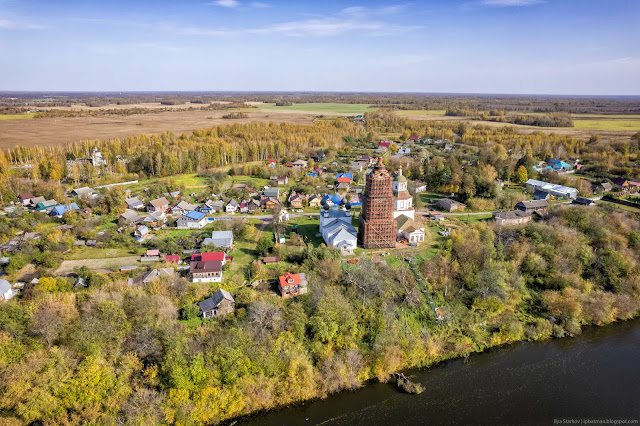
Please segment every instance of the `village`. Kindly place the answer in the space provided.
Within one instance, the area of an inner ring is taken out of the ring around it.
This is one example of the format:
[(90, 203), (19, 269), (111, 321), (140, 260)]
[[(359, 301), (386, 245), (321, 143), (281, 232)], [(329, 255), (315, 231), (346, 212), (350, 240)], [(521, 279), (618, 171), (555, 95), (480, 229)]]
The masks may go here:
[[(550, 208), (557, 204), (570, 203), (580, 206), (592, 206), (606, 194), (635, 194), (640, 187), (638, 179), (616, 179), (593, 184), (588, 196), (579, 196), (579, 189), (531, 178), (508, 189), (499, 178), (494, 183), (499, 190), (517, 191), (520, 195), (508, 210), (478, 211), (466, 205), (454, 194), (428, 192), (427, 183), (406, 178), (402, 164), (410, 171), (416, 160), (429, 155), (446, 156), (463, 147), (449, 140), (424, 138), (413, 135), (403, 141), (382, 140), (374, 149), (353, 146), (349, 156), (327, 156), (323, 150), (290, 161), (270, 159), (262, 166), (269, 174), (268, 179), (249, 176), (227, 176), (222, 192), (210, 192), (211, 187), (178, 188), (151, 182), (132, 181), (101, 186), (73, 188), (58, 200), (31, 193), (19, 193), (17, 202), (5, 207), (3, 214), (16, 217), (25, 212), (47, 218), (47, 227), (69, 234), (80, 221), (96, 228), (77, 233), (61, 261), (53, 270), (54, 274), (70, 277), (78, 288), (87, 287), (90, 274), (110, 274), (126, 278), (131, 285), (144, 285), (158, 279), (185, 279), (195, 283), (211, 283), (213, 295), (199, 303), (202, 318), (222, 316), (233, 311), (233, 290), (245, 286), (270, 291), (276, 296), (289, 298), (308, 293), (304, 269), (292, 259), (307, 246), (316, 247), (322, 244), (337, 250), (345, 262), (356, 263), (364, 256), (380, 260), (389, 255), (404, 258), (433, 256), (452, 231), (472, 220), (492, 221), (498, 226), (522, 226), (533, 220), (544, 220)], [(25, 245), (37, 243), (40, 237), (38, 221), (34, 221), (31, 232), (21, 232), (0, 245), (5, 274), (14, 281), (2, 280), (2, 299), (7, 301), (51, 272), (16, 263), (12, 259)], [(579, 160), (551, 160), (547, 163), (541, 161), (532, 167), (542, 177), (551, 171), (556, 175), (573, 174), (582, 167)], [(105, 197), (114, 198), (110, 210), (123, 212), (106, 222), (91, 207), (105, 202)], [(95, 147), (85, 158), (74, 161), (100, 169), (106, 163)]]

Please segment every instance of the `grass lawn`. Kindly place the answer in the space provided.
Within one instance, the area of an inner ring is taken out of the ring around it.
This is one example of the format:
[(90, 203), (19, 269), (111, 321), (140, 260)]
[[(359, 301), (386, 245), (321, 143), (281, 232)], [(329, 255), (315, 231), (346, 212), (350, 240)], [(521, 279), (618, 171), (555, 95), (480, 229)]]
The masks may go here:
[(640, 130), (640, 118), (636, 119), (603, 119), (598, 119), (574, 120), (574, 129), (593, 130), (627, 130), (636, 131)]
[(24, 119), (29, 119), (34, 118), (34, 117), (36, 113), (24, 113), (22, 114), (0, 114), (0, 120), (5, 120)]
[(290, 106), (277, 106), (272, 103), (270, 104), (260, 104), (258, 109), (262, 110), (301, 111), (319, 113), (345, 113), (357, 115), (360, 115), (371, 110), (369, 104), (353, 104), (331, 103), (295, 103)]
[(640, 209), (635, 208), (630, 206), (626, 206), (621, 204), (614, 203), (609, 201), (601, 200), (596, 201), (597, 205), (607, 205), (616, 208), (628, 211), (634, 213), (640, 214)]
[(116, 258), (137, 255), (143, 253), (145, 250), (141, 248), (116, 248), (112, 249), (108, 248), (101, 248), (82, 247), (78, 248), (74, 248), (73, 251), (65, 256), (66, 260), (78, 260), (93, 259)]
[(321, 236), (316, 236), (319, 232), (319, 217), (314, 217), (310, 218), (307, 216), (303, 216), (299, 217), (293, 218), (288, 222), (288, 230), (290, 230), (292, 225), (297, 225), (298, 229), (298, 234), (302, 236), (306, 237), (306, 241), (316, 247), (323, 243), (323, 240)]
[(451, 220), (457, 221), (465, 224), (468, 222), (469, 224), (473, 223), (482, 222), (489, 220), (492, 218), (492, 214), (486, 214), (478, 215), (470, 214), (472, 215), (464, 216), (448, 216), (447, 218)]

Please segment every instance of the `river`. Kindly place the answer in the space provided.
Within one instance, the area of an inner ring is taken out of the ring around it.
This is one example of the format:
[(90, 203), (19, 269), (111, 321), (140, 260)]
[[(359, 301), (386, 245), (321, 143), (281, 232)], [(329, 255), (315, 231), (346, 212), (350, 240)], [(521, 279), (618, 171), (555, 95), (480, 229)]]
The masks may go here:
[(580, 336), (573, 338), (552, 339), (544, 342), (524, 342), (471, 355), (466, 363), (460, 359), (447, 361), (423, 370), (405, 372), (423, 385), (425, 391), (419, 395), (404, 394), (391, 384), (373, 383), (358, 390), (339, 393), (327, 398), (241, 419), (237, 424), (252, 425), (293, 425), (302, 424), (349, 425), (496, 424), (554, 424), (554, 419), (585, 418), (640, 419), (640, 318), (603, 327), (587, 327)]

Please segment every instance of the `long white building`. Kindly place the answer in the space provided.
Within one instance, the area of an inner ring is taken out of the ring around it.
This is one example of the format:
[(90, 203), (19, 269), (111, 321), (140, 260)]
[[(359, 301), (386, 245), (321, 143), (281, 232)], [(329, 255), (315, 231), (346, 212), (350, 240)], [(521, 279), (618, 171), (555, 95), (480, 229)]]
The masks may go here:
[(533, 179), (529, 179), (526, 183), (526, 188), (533, 190), (537, 190), (546, 192), (556, 197), (560, 197), (572, 199), (576, 198), (578, 194), (578, 190), (575, 188), (546, 182)]

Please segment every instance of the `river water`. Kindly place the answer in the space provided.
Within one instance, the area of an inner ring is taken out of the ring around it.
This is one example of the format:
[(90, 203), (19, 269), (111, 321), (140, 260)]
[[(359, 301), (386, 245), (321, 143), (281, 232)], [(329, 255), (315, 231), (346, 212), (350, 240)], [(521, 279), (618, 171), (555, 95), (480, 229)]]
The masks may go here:
[(565, 422), (569, 419), (640, 419), (640, 319), (604, 326), (584, 328), (582, 335), (574, 338), (553, 339), (543, 342), (524, 342), (471, 355), (466, 363), (459, 359), (444, 362), (425, 370), (407, 372), (416, 381), (421, 383), (426, 390), (420, 395), (405, 395), (390, 384), (375, 383), (358, 390), (336, 394), (324, 400), (315, 401), (242, 419), (238, 424), (255, 425), (291, 425), (306, 424), (346, 425), (499, 424), (554, 424), (554, 418)]

